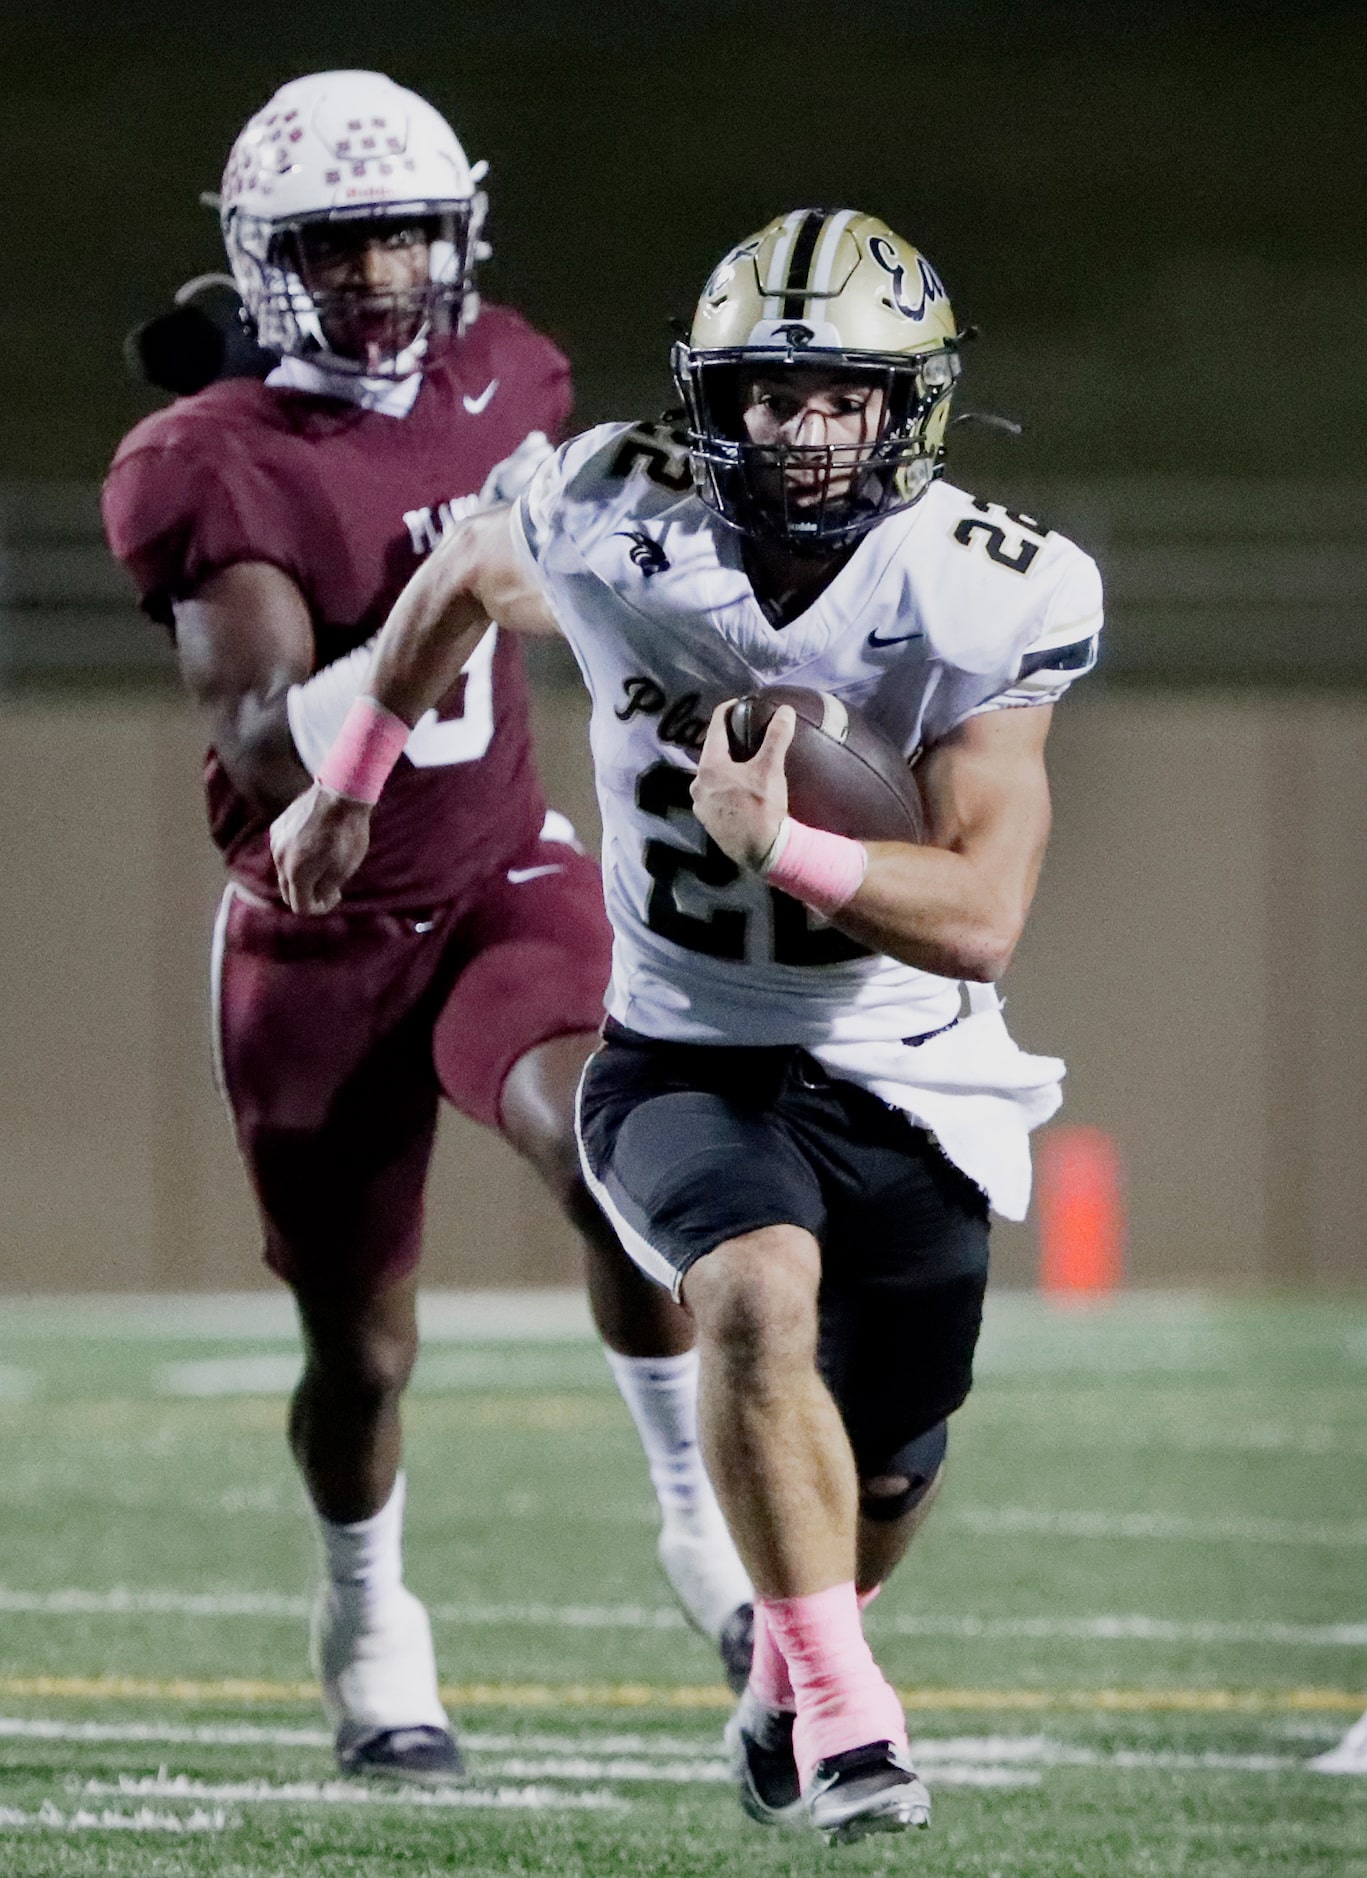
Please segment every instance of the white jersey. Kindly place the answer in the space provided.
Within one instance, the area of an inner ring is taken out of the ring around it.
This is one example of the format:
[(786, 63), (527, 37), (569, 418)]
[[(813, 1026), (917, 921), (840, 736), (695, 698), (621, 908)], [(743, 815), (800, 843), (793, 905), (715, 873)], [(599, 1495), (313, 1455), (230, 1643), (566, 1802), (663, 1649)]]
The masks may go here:
[(1031, 520), (936, 481), (916, 504), (874, 525), (820, 596), (791, 624), (772, 626), (755, 598), (736, 533), (693, 494), (684, 440), (666, 426), (603, 425), (571, 441), (544, 465), (514, 509), (514, 531), (534, 565), (592, 695), (591, 741), (602, 817), (604, 894), (615, 938), (608, 1013), (630, 1029), (660, 1039), (738, 1045), (797, 1045), (918, 1119), (1008, 1217), (1023, 1217), (1029, 1194), (1028, 1132), (1059, 1106), (1062, 1063), (1021, 1053), (1006, 1034), (996, 995), (868, 952), (724, 856), (692, 816), (689, 785), (709, 718), (720, 701), (778, 682), (832, 693), (880, 726), (912, 758), (978, 712), (1052, 701), (1094, 663), (1102, 597), (1096, 564), (1071, 542)]

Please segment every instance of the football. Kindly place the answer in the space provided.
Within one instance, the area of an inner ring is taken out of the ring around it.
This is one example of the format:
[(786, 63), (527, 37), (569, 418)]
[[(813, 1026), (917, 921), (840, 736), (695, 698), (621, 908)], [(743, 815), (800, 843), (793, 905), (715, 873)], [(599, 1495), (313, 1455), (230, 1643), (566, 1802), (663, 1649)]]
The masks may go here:
[(857, 839), (921, 842), (925, 835), (925, 814), (915, 780), (902, 753), (886, 734), (830, 694), (798, 687), (774, 686), (738, 699), (728, 714), (728, 739), (733, 759), (746, 762), (758, 751), (775, 710), (785, 704), (793, 707), (798, 723), (786, 760), (790, 814), (806, 824)]

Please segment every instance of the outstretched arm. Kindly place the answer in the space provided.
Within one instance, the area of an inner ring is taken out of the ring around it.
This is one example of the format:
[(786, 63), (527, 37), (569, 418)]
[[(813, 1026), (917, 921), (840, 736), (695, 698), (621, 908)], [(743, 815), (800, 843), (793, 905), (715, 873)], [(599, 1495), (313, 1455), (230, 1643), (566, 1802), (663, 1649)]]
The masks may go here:
[[(407, 730), (451, 689), (483, 633), (496, 618), (501, 629), (544, 635), (557, 632), (554, 616), (514, 545), (507, 507), (479, 513), (457, 526), (403, 590), (379, 637), (367, 685), (349, 721), (377, 731), (390, 756), (370, 765), (357, 795), (348, 793), (348, 777), (323, 767), (331, 785), (316, 781), (273, 823), (271, 839), (282, 895), (295, 913), (320, 914), (333, 910), (368, 849), (370, 818), (385, 760), (396, 761)], [(349, 736), (345, 726), (335, 751)]]
[[(833, 923), (852, 937), (908, 964), (949, 977), (992, 982), (1005, 971), (1023, 929), (1047, 845), (1050, 805), (1044, 750), (1052, 706), (1000, 709), (968, 719), (925, 757), (917, 771), (929, 821), (927, 844), (869, 842), (864, 874), (832, 915)], [(730, 759), (722, 711), (713, 717), (694, 786), (695, 811), (700, 822), (731, 858), (755, 870), (764, 868), (788, 808), (782, 761), (794, 727), (787, 707), (775, 713), (762, 747), (748, 764)]]
[(495, 619), (503, 629), (526, 634), (553, 635), (559, 630), (542, 592), (515, 549), (510, 527), (510, 509), (502, 507), (474, 514), (456, 527), (402, 590), (377, 641), (367, 692), (379, 705), (411, 725), (450, 690), (485, 630)]

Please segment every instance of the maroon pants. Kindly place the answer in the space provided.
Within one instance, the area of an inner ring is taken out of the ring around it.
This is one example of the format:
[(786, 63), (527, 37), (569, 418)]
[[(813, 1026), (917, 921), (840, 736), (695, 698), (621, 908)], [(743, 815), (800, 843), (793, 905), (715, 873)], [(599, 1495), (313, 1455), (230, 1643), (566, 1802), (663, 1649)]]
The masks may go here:
[(563, 842), (537, 841), (467, 901), (412, 913), (350, 911), (306, 919), (228, 887), (215, 934), (214, 987), (219, 1073), (262, 1216), (267, 1264), (289, 1282), (377, 1289), (410, 1269), (419, 1256), (424, 1190), (441, 1094), (474, 1120), (499, 1129), (502, 1083), (521, 1056), (554, 1036), (597, 1029), (610, 966), (610, 940), (596, 864)]

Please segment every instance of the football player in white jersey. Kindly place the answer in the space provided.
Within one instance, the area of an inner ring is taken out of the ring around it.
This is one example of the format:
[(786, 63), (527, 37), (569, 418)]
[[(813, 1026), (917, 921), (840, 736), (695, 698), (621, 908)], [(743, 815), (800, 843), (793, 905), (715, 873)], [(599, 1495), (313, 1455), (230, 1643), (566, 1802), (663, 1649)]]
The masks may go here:
[[(727, 1731), (745, 1808), (761, 1821), (803, 1820), (841, 1839), (928, 1823), (929, 1799), (908, 1758), (905, 1720), (863, 1637), (860, 1612), (901, 1555), (941, 1475), (948, 1416), (967, 1396), (986, 1274), (988, 1207), (1019, 1219), (1029, 1198), (1029, 1131), (1057, 1108), (1063, 1064), (1016, 1048), (993, 989), (1021, 933), (1046, 844), (1050, 807), (1043, 751), (1053, 702), (1094, 661), (1102, 596), (1092, 560), (1030, 517), (975, 499), (939, 479), (960, 341), (943, 285), (926, 259), (873, 216), (815, 209), (788, 213), (731, 251), (713, 273), (673, 364), (687, 415), (682, 427), (601, 425), (547, 461), (515, 507), (466, 523), (413, 579), (382, 633), (367, 690), (314, 785), (273, 831), (282, 889), (296, 911), (325, 913), (365, 852), (370, 808), (410, 726), (449, 683), (487, 623), (566, 636), (588, 683), (614, 964), (604, 1044), (580, 1084), (580, 1149), (588, 1182), (638, 1264), (684, 1300), (699, 1327), (704, 1447), (717, 1491), (758, 1593), (752, 1678)], [(795, 721), (780, 709), (752, 762), (731, 759), (723, 718), (729, 699), (780, 680), (821, 691), (878, 723), (914, 763), (929, 826), (926, 844), (848, 841), (789, 818), (783, 758)]]

